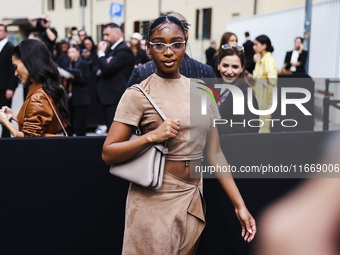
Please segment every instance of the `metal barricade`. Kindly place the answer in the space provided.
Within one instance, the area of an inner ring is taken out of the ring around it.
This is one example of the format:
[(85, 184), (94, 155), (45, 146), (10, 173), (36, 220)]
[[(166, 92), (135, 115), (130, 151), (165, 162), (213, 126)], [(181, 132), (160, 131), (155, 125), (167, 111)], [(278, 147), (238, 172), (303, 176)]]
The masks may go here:
[(340, 110), (340, 100), (332, 100), (330, 99), (329, 86), (332, 83), (340, 83), (340, 80), (336, 80), (326, 79), (325, 87), (325, 91), (324, 96), (325, 94), (323, 101), (323, 131), (325, 131), (329, 130), (329, 118), (330, 106), (332, 106)]

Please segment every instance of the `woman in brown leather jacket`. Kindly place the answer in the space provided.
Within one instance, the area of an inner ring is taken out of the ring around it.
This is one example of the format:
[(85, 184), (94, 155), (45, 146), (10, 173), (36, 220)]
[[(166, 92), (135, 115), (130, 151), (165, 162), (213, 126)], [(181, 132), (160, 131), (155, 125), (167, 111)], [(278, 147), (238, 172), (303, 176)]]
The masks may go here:
[[(64, 88), (60, 85), (58, 69), (54, 63), (48, 50), (44, 44), (37, 40), (27, 39), (18, 44), (13, 51), (12, 60), (15, 70), (15, 74), (22, 83), (29, 87), (28, 94), (17, 116), (10, 108), (5, 106), (0, 111), (0, 123), (7, 127), (14, 137), (35, 137), (52, 135), (63, 129), (68, 120), (68, 111)], [(14, 127), (10, 121), (13, 119), (18, 123), (19, 131)]]

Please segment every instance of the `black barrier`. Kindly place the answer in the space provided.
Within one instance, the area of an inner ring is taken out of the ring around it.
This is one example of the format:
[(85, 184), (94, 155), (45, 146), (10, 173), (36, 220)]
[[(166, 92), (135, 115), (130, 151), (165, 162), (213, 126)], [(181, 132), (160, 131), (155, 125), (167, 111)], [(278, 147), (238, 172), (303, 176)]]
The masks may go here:
[(0, 202), (1, 206), (0, 217), (0, 254), (104, 254), (120, 254), (123, 236), (125, 199), (128, 187), (128, 183), (109, 174), (108, 167), (101, 161), (101, 150), (105, 138), (29, 138), (25, 139), (1, 139), (0, 144), (1, 159), (0, 184)]
[[(323, 154), (325, 144), (330, 134), (340, 134), (340, 132), (291, 132), (285, 133), (235, 135), (222, 135), (220, 141), (222, 149), (230, 165), (234, 165), (238, 168), (241, 166), (248, 166), (264, 164), (271, 164), (272, 166), (292, 164), (302, 165), (315, 163), (320, 161)], [(252, 254), (252, 249), (256, 243), (256, 237), (250, 245), (241, 239), (241, 228), (234, 212), (233, 206), (219, 184), (217, 179), (204, 179), (204, 196), (207, 206), (206, 220), (207, 224), (202, 237), (199, 249), (198, 255), (205, 255), (212, 254), (216, 255), (233, 254), (241, 255)], [(275, 178), (274, 174), (271, 179), (234, 179), (237, 185), (249, 210), (255, 219), (258, 219), (262, 211), (274, 201), (280, 198), (303, 181), (305, 179), (293, 178)]]
[[(108, 169), (101, 160), (101, 150), (105, 138), (87, 137), (75, 138), (46, 138), (0, 139), (1, 162), (0, 181), (0, 254), (26, 254), (64, 254), (121, 254), (124, 223), (125, 200), (128, 187), (128, 183), (109, 174)], [(228, 144), (223, 149), (229, 161), (236, 164), (252, 158), (260, 160), (263, 155), (275, 162), (279, 159), (284, 164), (287, 158), (298, 152), (302, 161), (308, 161), (310, 157), (317, 158), (322, 143), (330, 132), (321, 132), (297, 133), (293, 132), (285, 134), (243, 135), (224, 135), (221, 140), (221, 144)], [(245, 244), (240, 237), (241, 230), (233, 209), (225, 194), (215, 179), (205, 179), (204, 184), (204, 194), (207, 205), (207, 227), (202, 238), (198, 254), (248, 254), (253, 244)], [(263, 208), (289, 190), (302, 180), (296, 179), (237, 179), (236, 181), (250, 211), (256, 218)]]

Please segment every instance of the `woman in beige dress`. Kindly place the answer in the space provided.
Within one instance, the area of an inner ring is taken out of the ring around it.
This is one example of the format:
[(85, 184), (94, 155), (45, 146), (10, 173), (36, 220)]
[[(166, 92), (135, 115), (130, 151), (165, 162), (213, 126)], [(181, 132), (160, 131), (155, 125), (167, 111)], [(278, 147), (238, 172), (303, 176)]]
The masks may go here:
[[(198, 240), (205, 225), (205, 206), (201, 191), (201, 178), (190, 174), (190, 169), (200, 166), (204, 147), (209, 163), (213, 166), (229, 166), (220, 147), (217, 128), (212, 126), (212, 118), (219, 118), (217, 107), (210, 100), (207, 109), (206, 121), (198, 121), (192, 118), (191, 93), (199, 95), (202, 90), (197, 89), (190, 85), (190, 80), (179, 73), (179, 67), (182, 61), (186, 50), (185, 32), (183, 25), (177, 18), (170, 16), (161, 16), (150, 24), (147, 35), (147, 50), (155, 63), (157, 68), (155, 73), (139, 84), (152, 98), (167, 118), (164, 122), (141, 92), (135, 88), (128, 88), (122, 97), (117, 109), (114, 120), (104, 144), (102, 158), (106, 164), (116, 164), (130, 159), (151, 144), (167, 141), (169, 149), (166, 160), (162, 187), (157, 190), (148, 189), (131, 183), (127, 198), (123, 250), (122, 254), (194, 254), (197, 248)], [(233, 180), (229, 174), (227, 178), (219, 178), (220, 182), (235, 207), (235, 211), (242, 228), (242, 237), (249, 242), (254, 238), (256, 231), (255, 221), (247, 209), (243, 200)], [(133, 140), (129, 140), (132, 130), (139, 125), (144, 134)]]

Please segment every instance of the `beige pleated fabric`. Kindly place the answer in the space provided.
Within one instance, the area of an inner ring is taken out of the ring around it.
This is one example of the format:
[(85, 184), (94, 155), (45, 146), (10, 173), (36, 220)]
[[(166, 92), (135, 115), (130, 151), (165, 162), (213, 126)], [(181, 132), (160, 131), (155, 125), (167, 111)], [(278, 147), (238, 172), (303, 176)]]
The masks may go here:
[(201, 184), (197, 184), (185, 181), (165, 171), (162, 186), (160, 190), (151, 190), (131, 183), (127, 197), (125, 227), (123, 248), (122, 255), (148, 255), (159, 254), (180, 255), (194, 254), (198, 244), (198, 240), (205, 226), (205, 204), (201, 192)]

